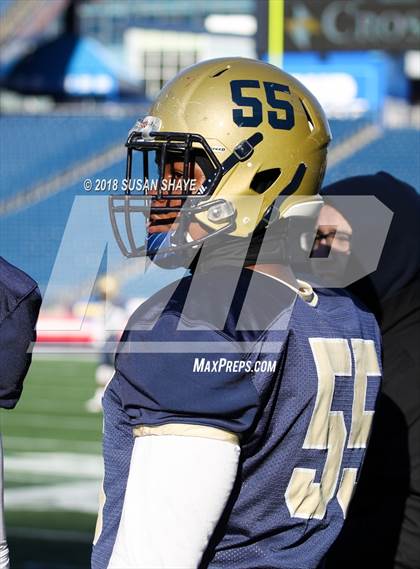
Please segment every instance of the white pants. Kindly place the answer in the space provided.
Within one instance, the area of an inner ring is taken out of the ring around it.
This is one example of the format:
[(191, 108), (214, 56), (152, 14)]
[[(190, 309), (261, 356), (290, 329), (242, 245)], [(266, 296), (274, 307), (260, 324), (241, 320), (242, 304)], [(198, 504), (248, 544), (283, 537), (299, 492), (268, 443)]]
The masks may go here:
[(5, 525), (4, 520), (4, 504), (3, 495), (4, 491), (3, 474), (3, 452), (1, 436), (0, 434), (0, 569), (9, 569), (9, 555), (8, 548), (6, 540)]

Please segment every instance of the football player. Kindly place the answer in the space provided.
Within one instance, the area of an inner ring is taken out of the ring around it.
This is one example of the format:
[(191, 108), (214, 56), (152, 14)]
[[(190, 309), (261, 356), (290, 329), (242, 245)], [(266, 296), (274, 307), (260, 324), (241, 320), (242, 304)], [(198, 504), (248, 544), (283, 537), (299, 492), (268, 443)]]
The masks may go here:
[[(104, 490), (92, 559), (93, 569), (142, 568), (316, 569), (340, 531), (362, 463), (380, 381), (378, 328), (371, 314), (358, 308), (348, 296), (319, 291), (296, 279), (290, 267), (294, 221), (308, 218), (313, 226), (322, 202), (317, 194), (323, 176), (330, 133), (325, 115), (315, 98), (297, 80), (274, 66), (248, 59), (224, 58), (202, 62), (183, 71), (163, 88), (146, 118), (136, 123), (127, 140), (127, 194), (110, 198), (111, 221), (121, 250), (127, 256), (147, 255), (161, 267), (189, 266), (190, 274), (155, 294), (133, 314), (124, 333), (116, 357), (116, 373), (104, 394)], [(141, 219), (146, 218), (146, 244), (137, 243)]]
[[(27, 275), (0, 257), (0, 409), (11, 409), (15, 407), (21, 395), (24, 380), (31, 362), (31, 355), (30, 346), (35, 340), (35, 326), (41, 303), (41, 297), (36, 283)], [(7, 569), (9, 565), (9, 554), (6, 539), (3, 510), (3, 455), (0, 431), (0, 569)]]

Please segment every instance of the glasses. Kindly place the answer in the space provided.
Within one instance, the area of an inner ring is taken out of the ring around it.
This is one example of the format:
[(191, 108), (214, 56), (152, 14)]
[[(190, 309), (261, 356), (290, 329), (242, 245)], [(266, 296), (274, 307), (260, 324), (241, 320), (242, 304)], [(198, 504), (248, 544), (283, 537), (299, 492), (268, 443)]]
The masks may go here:
[(313, 246), (314, 251), (322, 245), (325, 245), (338, 251), (346, 253), (350, 251), (351, 245), (351, 234), (342, 231), (332, 230), (324, 232), (318, 228), (314, 241)]
[(304, 251), (311, 251), (310, 256), (323, 247), (327, 247), (329, 250), (332, 248), (337, 251), (344, 253), (350, 253), (351, 249), (351, 234), (341, 231), (332, 230), (328, 231), (322, 231), (319, 227), (315, 237), (312, 232), (306, 232), (302, 233), (300, 238), (301, 246)]

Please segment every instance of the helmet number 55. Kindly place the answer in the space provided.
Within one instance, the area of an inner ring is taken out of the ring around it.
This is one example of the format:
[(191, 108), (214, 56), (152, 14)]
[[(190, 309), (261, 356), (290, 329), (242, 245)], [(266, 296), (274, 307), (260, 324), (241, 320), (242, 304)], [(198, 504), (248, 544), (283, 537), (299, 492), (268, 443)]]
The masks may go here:
[[(260, 125), (263, 119), (263, 104), (259, 98), (247, 96), (243, 94), (242, 90), (251, 88), (262, 89), (259, 80), (234, 80), (230, 82), (231, 89), (232, 101), (241, 107), (247, 107), (251, 109), (251, 114), (245, 114), (243, 109), (232, 109), (233, 121), (240, 127), (256, 127)], [(290, 94), (290, 88), (286, 85), (270, 82), (263, 82), (266, 102), (271, 110), (267, 110), (267, 119), (272, 128), (277, 129), (288, 130), (292, 129), (295, 123), (294, 111), (290, 102), (276, 98), (277, 93), (285, 93)], [(280, 117), (278, 111), (283, 111)]]

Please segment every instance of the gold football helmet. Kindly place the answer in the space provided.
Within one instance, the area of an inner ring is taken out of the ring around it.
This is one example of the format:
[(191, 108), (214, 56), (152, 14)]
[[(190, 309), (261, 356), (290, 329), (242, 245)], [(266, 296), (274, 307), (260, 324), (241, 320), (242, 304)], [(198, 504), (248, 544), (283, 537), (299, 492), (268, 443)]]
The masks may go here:
[[(174, 227), (165, 243), (170, 248), (194, 247), (205, 240), (222, 233), (237, 237), (247, 237), (258, 227), (286, 217), (316, 215), (322, 201), (317, 194), (325, 171), (327, 148), (331, 135), (326, 117), (316, 98), (295, 78), (276, 67), (256, 60), (235, 57), (209, 60), (192, 66), (182, 71), (161, 90), (147, 117), (138, 121), (128, 135), (127, 145), (126, 193), (122, 196), (115, 195), (110, 198), (111, 221), (119, 245), (126, 257), (150, 254), (146, 247), (137, 245), (132, 214), (141, 212), (149, 219), (154, 216)], [(205, 236), (197, 240), (191, 239), (187, 229), (194, 220), (205, 230)], [(199, 186), (194, 185), (193, 175), (195, 164), (199, 165), (205, 179)], [(175, 179), (171, 173), (175, 162), (181, 163), (183, 171), (178, 184), (172, 183)], [(127, 239), (123, 239), (117, 219), (119, 214), (123, 216)], [(141, 158), (136, 165), (136, 156)]]

